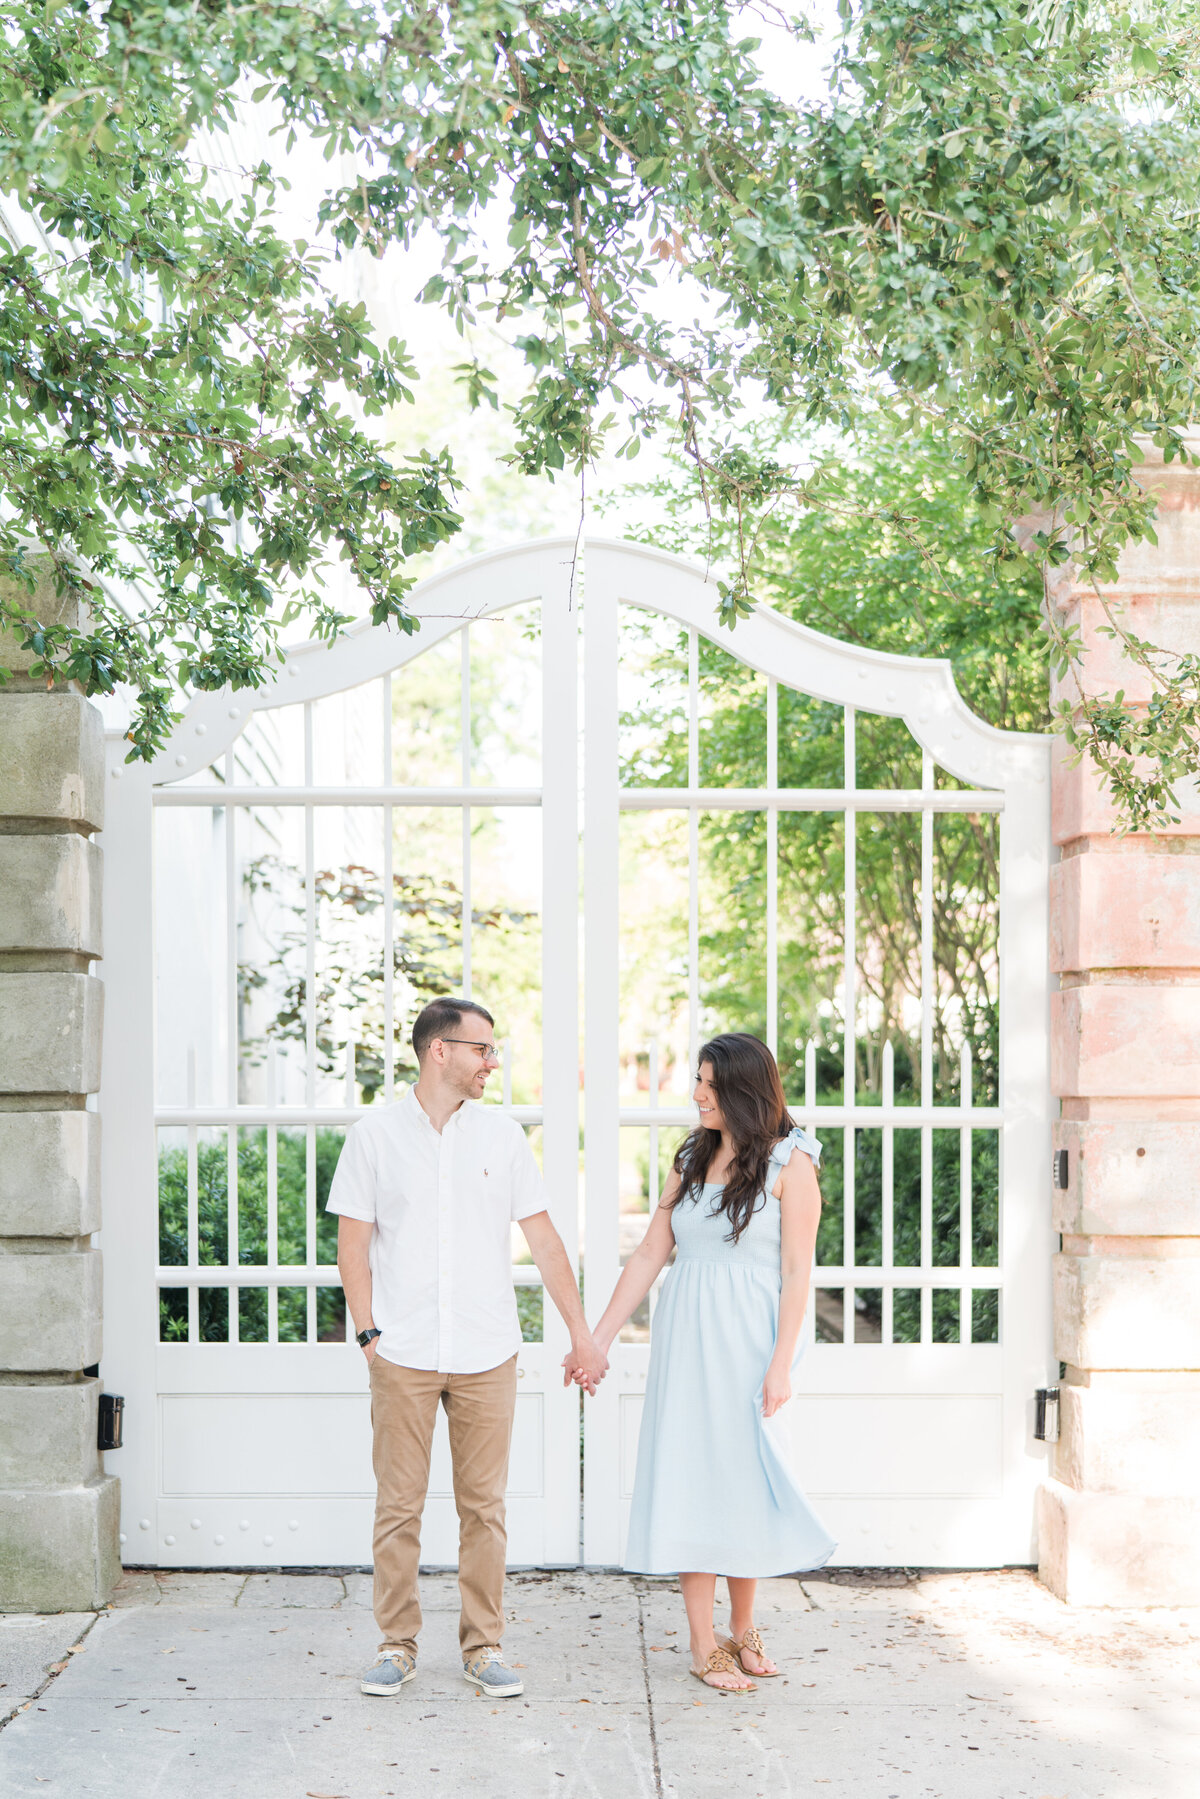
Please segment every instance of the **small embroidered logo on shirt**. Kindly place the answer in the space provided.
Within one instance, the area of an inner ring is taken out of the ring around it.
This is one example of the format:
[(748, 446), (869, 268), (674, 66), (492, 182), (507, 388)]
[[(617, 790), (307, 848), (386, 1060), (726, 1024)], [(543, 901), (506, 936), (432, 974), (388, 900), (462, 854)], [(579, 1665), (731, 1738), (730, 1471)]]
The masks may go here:
[(483, 1170), (483, 1174), (485, 1178), (488, 1176), (488, 1171), (486, 1167)]

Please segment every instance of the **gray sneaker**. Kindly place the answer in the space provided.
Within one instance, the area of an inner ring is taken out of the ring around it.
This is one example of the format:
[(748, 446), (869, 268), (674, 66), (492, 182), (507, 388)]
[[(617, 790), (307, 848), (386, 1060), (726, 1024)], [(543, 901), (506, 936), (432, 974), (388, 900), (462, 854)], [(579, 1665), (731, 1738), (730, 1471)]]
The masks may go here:
[(403, 1684), (416, 1676), (416, 1663), (413, 1654), (403, 1650), (387, 1650), (381, 1654), (376, 1663), (366, 1671), (360, 1683), (361, 1693), (376, 1696), (391, 1696), (398, 1693)]
[(504, 1665), (500, 1650), (496, 1647), (485, 1647), (464, 1662), (463, 1669), (464, 1678), (488, 1695), (495, 1697), (517, 1696), (523, 1693), (523, 1682), (519, 1675)]

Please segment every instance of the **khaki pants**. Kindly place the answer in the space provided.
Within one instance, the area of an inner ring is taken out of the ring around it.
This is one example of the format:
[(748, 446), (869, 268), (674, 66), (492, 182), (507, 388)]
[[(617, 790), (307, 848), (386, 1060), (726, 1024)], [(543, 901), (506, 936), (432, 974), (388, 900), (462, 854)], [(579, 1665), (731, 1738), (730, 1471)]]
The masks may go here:
[(516, 1394), (517, 1355), (495, 1368), (471, 1374), (449, 1374), (400, 1367), (375, 1355), (370, 1370), (373, 1462), (378, 1489), (374, 1529), (374, 1616), (383, 1636), (380, 1649), (404, 1649), (414, 1653), (422, 1618), (418, 1596), (420, 1525), (427, 1493), (432, 1439), (439, 1400), (445, 1407), (449, 1429), (455, 1503), (460, 1522), (459, 1584), (461, 1597), (460, 1646), (464, 1658), (485, 1646), (501, 1644), (506, 1543), (504, 1500)]

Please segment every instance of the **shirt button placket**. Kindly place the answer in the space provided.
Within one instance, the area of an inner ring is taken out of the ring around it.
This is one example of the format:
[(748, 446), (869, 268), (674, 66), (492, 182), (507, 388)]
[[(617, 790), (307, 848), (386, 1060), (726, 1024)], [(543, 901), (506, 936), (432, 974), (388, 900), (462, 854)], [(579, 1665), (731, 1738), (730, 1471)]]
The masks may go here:
[(452, 1349), (451, 1308), (451, 1171), (452, 1157), (449, 1139), (453, 1123), (451, 1119), (444, 1128), (438, 1150), (438, 1190), (437, 1199), (438, 1221), (438, 1344), (437, 1367), (440, 1372), (449, 1372)]

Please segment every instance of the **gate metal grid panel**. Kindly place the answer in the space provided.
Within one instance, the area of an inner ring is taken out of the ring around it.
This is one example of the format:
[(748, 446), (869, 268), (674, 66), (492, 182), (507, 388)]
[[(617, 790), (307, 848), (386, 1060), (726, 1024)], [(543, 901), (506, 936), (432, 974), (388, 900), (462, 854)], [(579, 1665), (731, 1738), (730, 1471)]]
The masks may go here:
[[(366, 1381), (349, 1318), (341, 1342), (317, 1342), (317, 1290), (340, 1285), (335, 1267), (318, 1258), (314, 1142), (321, 1127), (346, 1128), (365, 1113), (356, 1099), (353, 1045), (349, 1046), (341, 1102), (317, 1091), (315, 817), (319, 808), (366, 808), (382, 819), (383, 895), (392, 894), (392, 821), (400, 807), (443, 808), (462, 812), (463, 985), (471, 991), (472, 809), (538, 808), (544, 849), (541, 906), (541, 985), (558, 1000), (544, 1009), (542, 1104), (513, 1105), (511, 1054), (505, 1054), (500, 1108), (525, 1126), (540, 1126), (549, 1206), (571, 1257), (578, 1255), (577, 740), (577, 637), (559, 546), (539, 544), (425, 582), (419, 598), (424, 628), (415, 638), (360, 628), (328, 648), (305, 644), (290, 653), (278, 680), (260, 692), (197, 698), (152, 770), (125, 767), (121, 741), (110, 744), (112, 806), (108, 822), (110, 947), (105, 974), (132, 994), (133, 1028), (111, 1032), (102, 1106), (110, 1118), (108, 1240), (123, 1247), (107, 1261), (105, 1378), (122, 1386), (139, 1424), (122, 1453), (124, 1553), (129, 1561), (166, 1565), (369, 1563), (372, 1510)], [(153, 918), (153, 815), (183, 808), (209, 813), (219, 834), (224, 922), (219, 1003), (224, 1013), (224, 1093), (216, 1103), (197, 1104), (194, 1056), (189, 1055), (186, 1104), (153, 1104), (154, 931), (170, 931), (170, 918)], [(248, 819), (302, 813), (304, 917), (304, 1091), (301, 1103), (283, 1103), (275, 1090), (275, 1057), (268, 1057), (266, 1104), (239, 1103), (238, 968), (239, 839)], [(578, 1397), (554, 1377), (568, 1340), (550, 1307), (540, 1343), (523, 1344), (508, 1510), (511, 1552), (518, 1562), (576, 1565), (579, 1557)], [(541, 601), (543, 772), (539, 786), (473, 785), (470, 746), (470, 631), (472, 623), (514, 606)], [(463, 753), (459, 784), (418, 787), (393, 782), (390, 737), (392, 673), (457, 633), (462, 643), (459, 699)], [(314, 708), (321, 698), (351, 689), (381, 707), (382, 747), (378, 785), (318, 785), (313, 742)], [(304, 711), (304, 779), (295, 786), (247, 775), (235, 747), (253, 714), (300, 703)], [(187, 1256), (185, 1265), (158, 1264), (157, 1132), (182, 1131), (187, 1151)], [(238, 1262), (238, 1133), (261, 1126), (267, 1143), (266, 1262)], [(226, 1133), (228, 1259), (220, 1266), (200, 1260), (197, 1149), (206, 1129)], [(284, 1132), (305, 1138), (304, 1261), (279, 1258), (279, 1143)], [(422, 1541), (426, 1560), (449, 1564), (457, 1557), (457, 1519), (438, 1443)], [(229, 1294), (227, 1342), (199, 1341), (199, 1291), (223, 1288)], [(165, 1288), (187, 1291), (187, 1340), (159, 1343), (158, 1293)], [(238, 1342), (239, 1290), (267, 1290), (266, 1342)], [(390, 1043), (395, 1022), (392, 905), (383, 905), (384, 1041)], [(305, 1290), (305, 1342), (280, 1341), (279, 1290)], [(281, 1470), (261, 1483), (267, 1440), (281, 1449)], [(396, 1098), (392, 1058), (385, 1056), (381, 1104)], [(536, 1269), (517, 1267), (516, 1283), (539, 1284)], [(212, 1473), (242, 1466), (240, 1481)], [(225, 780), (203, 779), (215, 764)]]
[[(608, 1292), (620, 1266), (615, 1211), (621, 1126), (648, 1130), (651, 1204), (656, 1200), (659, 1133), (693, 1123), (693, 1111), (659, 1106), (656, 1072), (650, 1075), (646, 1105), (622, 1106), (619, 1085), (619, 819), (624, 811), (674, 809), (687, 815), (689, 1056), (693, 1070), (699, 1045), (699, 815), (716, 808), (766, 813), (767, 1031), (775, 1050), (779, 1013), (778, 820), (781, 811), (838, 812), (845, 820), (842, 1008), (847, 1085), (840, 1105), (817, 1105), (813, 1051), (806, 1055), (804, 1099), (792, 1116), (825, 1138), (840, 1131), (844, 1144), (843, 1261), (815, 1268), (814, 1287), (842, 1291), (842, 1343), (810, 1345), (792, 1415), (794, 1447), (807, 1487), (840, 1543), (835, 1560), (845, 1564), (981, 1565), (1034, 1560), (1034, 1492), (1045, 1466), (1028, 1417), (1033, 1391), (1051, 1369), (1047, 1179), (1049, 1137), (1047, 887), (1049, 850), (1049, 739), (997, 732), (974, 717), (957, 694), (948, 665), (866, 651), (831, 641), (761, 607), (732, 632), (713, 627), (714, 592), (701, 573), (668, 554), (592, 542), (587, 565), (585, 700), (587, 1291)], [(932, 1069), (934, 817), (941, 812), (1000, 816), (1000, 1093), (997, 1107), (972, 1104), (970, 1052), (962, 1057), (958, 1106), (934, 1104)], [(856, 1005), (855, 821), (861, 812), (918, 814), (921, 840), (921, 1088), (919, 1105), (896, 1105), (890, 1045), (884, 1055), (882, 1105), (862, 1105), (853, 1087)], [(617, 691), (621, 608), (633, 607), (667, 616), (687, 632), (688, 785), (681, 789), (623, 787), (620, 782)], [(595, 1566), (619, 1562), (623, 1550), (648, 1347), (622, 1342), (613, 1349), (613, 1371), (587, 1418), (584, 1559)], [(700, 787), (698, 643), (702, 634), (767, 679), (766, 785), (741, 789)], [(843, 787), (787, 790), (778, 785), (779, 685), (845, 708)], [(920, 788), (885, 791), (858, 788), (854, 725), (859, 710), (902, 718), (923, 751)], [(971, 1148), (976, 1129), (1000, 1135), (999, 1260), (997, 1267), (972, 1267)], [(856, 1265), (853, 1136), (858, 1127), (882, 1131), (882, 1254), (879, 1266)], [(921, 1256), (917, 1268), (895, 1263), (893, 1239), (893, 1150), (896, 1129), (920, 1130)], [(959, 1265), (933, 1266), (933, 1132), (960, 1133)], [(1004, 1293), (999, 1343), (971, 1343), (969, 1294), (994, 1289)], [(852, 1324), (855, 1288), (883, 1289), (881, 1343), (855, 1343)], [(893, 1342), (893, 1298), (900, 1287), (920, 1292), (920, 1342)], [(947, 1289), (959, 1291), (959, 1343), (933, 1342), (933, 1295)], [(972, 785), (967, 790), (934, 787), (935, 766)]]

